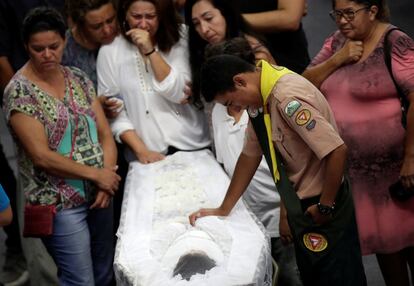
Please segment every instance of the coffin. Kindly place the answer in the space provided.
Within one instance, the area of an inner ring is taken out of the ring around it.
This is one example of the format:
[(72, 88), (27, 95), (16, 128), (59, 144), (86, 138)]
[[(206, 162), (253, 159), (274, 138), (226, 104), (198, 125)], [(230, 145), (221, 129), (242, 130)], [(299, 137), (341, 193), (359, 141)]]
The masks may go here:
[(117, 233), (118, 237), (114, 265), (115, 273), (118, 285), (142, 285), (146, 286), (159, 285), (165, 286), (172, 285), (216, 286), (239, 285), (271, 285), (272, 268), (269, 241), (262, 225), (240, 200), (228, 217), (205, 217), (197, 220), (195, 227), (189, 225), (188, 215), (202, 207), (217, 207), (221, 203), (229, 183), (229, 179), (210, 151), (203, 150), (194, 152), (178, 152), (157, 163), (144, 165), (137, 162), (131, 163), (126, 181), (120, 226)]

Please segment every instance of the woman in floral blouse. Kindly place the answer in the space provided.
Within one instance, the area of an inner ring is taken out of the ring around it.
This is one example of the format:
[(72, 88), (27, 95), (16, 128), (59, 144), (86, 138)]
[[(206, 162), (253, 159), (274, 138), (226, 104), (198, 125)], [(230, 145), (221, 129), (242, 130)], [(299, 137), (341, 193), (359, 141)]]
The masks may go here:
[(113, 278), (112, 265), (113, 257), (112, 212), (111, 197), (118, 188), (119, 177), (116, 173), (116, 150), (109, 127), (95, 93), (92, 83), (81, 70), (60, 65), (65, 42), (65, 23), (58, 12), (50, 8), (40, 7), (29, 12), (23, 24), (23, 40), (30, 59), (15, 75), (6, 88), (4, 98), (4, 109), (8, 122), (19, 148), (19, 171), (25, 193), (26, 205), (35, 206), (54, 206), (57, 212), (53, 219), (53, 234), (41, 238), (58, 267), (58, 274), (61, 285), (109, 285)]

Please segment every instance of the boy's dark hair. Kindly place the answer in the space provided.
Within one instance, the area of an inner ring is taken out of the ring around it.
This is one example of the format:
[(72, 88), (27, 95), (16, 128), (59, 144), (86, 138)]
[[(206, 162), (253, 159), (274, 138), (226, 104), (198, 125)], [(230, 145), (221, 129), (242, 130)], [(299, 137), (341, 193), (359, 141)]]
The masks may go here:
[(22, 36), (23, 42), (26, 46), (28, 44), (29, 40), (32, 35), (40, 32), (51, 31), (57, 32), (65, 40), (66, 25), (64, 20), (62, 16), (56, 9), (49, 7), (38, 7), (29, 11), (26, 16), (23, 22), (22, 29)]
[(255, 63), (255, 55), (248, 41), (243, 37), (236, 37), (226, 41), (212, 45), (209, 44), (206, 48), (205, 53), (205, 60), (214, 56), (227, 54), (228, 55), (233, 55), (238, 57), (254, 65)]
[(254, 72), (256, 67), (252, 64), (234, 55), (218, 55), (210, 58), (202, 65), (200, 75), (201, 75), (200, 84), (201, 93), (207, 102), (212, 102), (217, 95), (227, 92), (234, 91), (235, 87), (233, 77), (238, 74), (248, 72)]

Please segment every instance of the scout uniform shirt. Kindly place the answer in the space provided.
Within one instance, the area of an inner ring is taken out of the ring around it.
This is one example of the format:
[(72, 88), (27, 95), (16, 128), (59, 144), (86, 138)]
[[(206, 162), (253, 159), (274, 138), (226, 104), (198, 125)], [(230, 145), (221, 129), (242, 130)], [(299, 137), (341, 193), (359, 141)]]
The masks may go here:
[[(292, 73), (283, 76), (278, 80), (271, 93), (267, 103), (271, 118), (273, 143), (283, 158), (289, 179), (293, 184), (299, 199), (313, 197), (321, 193), (325, 174), (325, 163), (322, 159), (336, 148), (344, 144), (338, 133), (333, 114), (326, 100), (319, 90), (304, 78), (296, 74)], [(243, 152), (247, 156), (258, 156), (263, 154), (254, 130), (250, 122), (246, 135)]]
[[(262, 146), (273, 173), (274, 179), (286, 208), (290, 227), (295, 247), (297, 262), (303, 284), (307, 286), (313, 285), (324, 286), (338, 285), (347, 286), (367, 286), (363, 267), (351, 194), (347, 179), (343, 180), (335, 199), (335, 210), (330, 221), (322, 225), (315, 224), (305, 212), (308, 207), (318, 202), (326, 175), (325, 156), (344, 143), (338, 134), (333, 115), (324, 97), (310, 82), (282, 67), (274, 67), (262, 60), (261, 83), (261, 95), (263, 99), (263, 109), (248, 111), (251, 119), (245, 139), (244, 154), (248, 156), (262, 155)], [(273, 152), (272, 148), (268, 149), (268, 143), (273, 145), (278, 152)], [(280, 164), (282, 156), (284, 164)]]

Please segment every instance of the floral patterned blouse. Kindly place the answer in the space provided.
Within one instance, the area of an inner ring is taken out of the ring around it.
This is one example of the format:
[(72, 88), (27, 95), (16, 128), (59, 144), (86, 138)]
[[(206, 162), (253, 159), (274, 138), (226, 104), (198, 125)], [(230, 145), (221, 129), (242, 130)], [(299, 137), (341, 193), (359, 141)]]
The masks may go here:
[[(28, 79), (22, 74), (21, 70), (17, 72), (5, 89), (3, 107), (8, 122), (13, 112), (20, 112), (35, 118), (43, 124), (48, 140), (49, 148), (65, 157), (70, 157), (79, 163), (99, 168), (103, 168), (103, 151), (98, 140), (96, 124), (96, 117), (91, 107), (92, 102), (96, 96), (93, 85), (84, 72), (76, 68), (62, 67), (65, 77), (66, 89), (63, 101), (50, 95)], [(15, 136), (19, 150), (18, 155), (19, 172), (24, 188), (26, 202), (31, 204), (50, 205), (56, 205), (57, 209), (69, 208), (90, 202), (94, 199), (95, 195), (94, 185), (90, 181), (77, 179), (67, 179), (49, 174), (33, 165), (32, 161)]]

